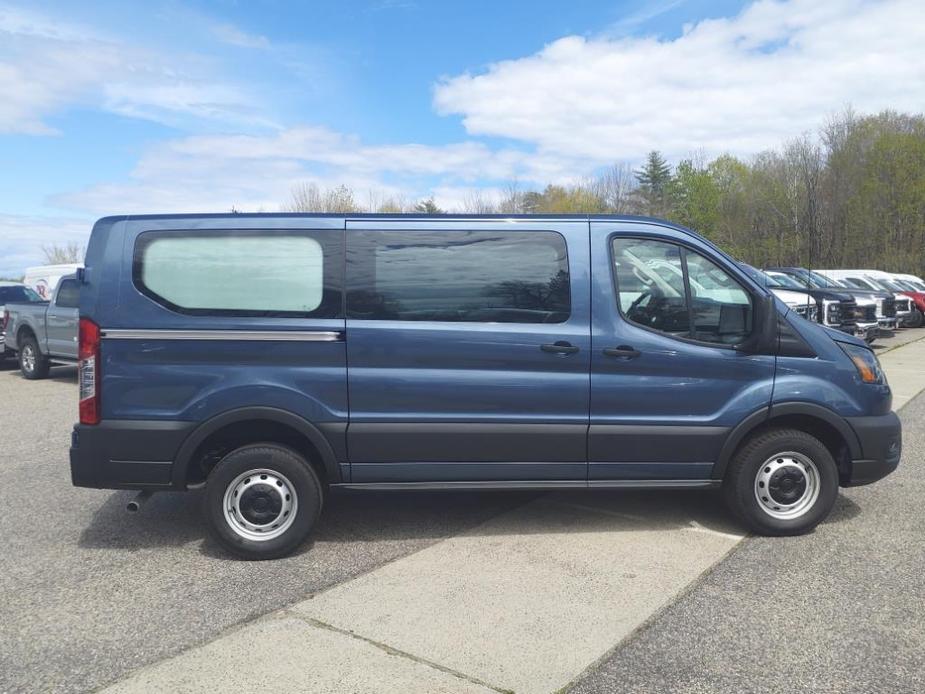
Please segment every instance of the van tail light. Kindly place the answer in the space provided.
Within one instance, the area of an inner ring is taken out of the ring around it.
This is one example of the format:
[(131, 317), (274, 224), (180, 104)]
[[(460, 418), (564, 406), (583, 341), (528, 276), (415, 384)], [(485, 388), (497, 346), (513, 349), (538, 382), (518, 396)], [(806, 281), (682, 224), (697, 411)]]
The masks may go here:
[(4, 310), (2, 318), (2, 321), (0, 321), (0, 331), (6, 332), (5, 331), (9, 322), (10, 315), (8, 310)]
[(100, 329), (94, 322), (86, 318), (80, 318), (79, 325), (78, 371), (79, 375), (79, 418), (81, 424), (96, 425), (100, 420), (100, 398), (99, 394), (100, 376)]

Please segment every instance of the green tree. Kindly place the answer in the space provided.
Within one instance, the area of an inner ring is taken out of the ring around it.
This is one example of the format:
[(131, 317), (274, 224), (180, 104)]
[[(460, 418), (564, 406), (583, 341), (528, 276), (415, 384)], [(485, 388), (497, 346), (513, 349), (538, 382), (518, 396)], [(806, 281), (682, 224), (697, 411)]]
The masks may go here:
[(672, 179), (671, 168), (661, 153), (657, 150), (649, 151), (644, 166), (635, 172), (635, 176), (639, 184), (639, 191), (643, 204), (643, 211), (647, 214), (657, 216), (664, 216), (668, 210), (668, 195)]
[(445, 211), (436, 204), (432, 196), (424, 200), (419, 201), (415, 206), (414, 210), (416, 213), (423, 214), (436, 215), (445, 214)]
[(712, 173), (709, 169), (696, 166), (692, 160), (686, 159), (679, 163), (669, 189), (670, 193), (669, 197), (672, 207), (671, 218), (681, 224), (689, 227), (711, 238), (715, 238), (719, 221), (720, 190)]

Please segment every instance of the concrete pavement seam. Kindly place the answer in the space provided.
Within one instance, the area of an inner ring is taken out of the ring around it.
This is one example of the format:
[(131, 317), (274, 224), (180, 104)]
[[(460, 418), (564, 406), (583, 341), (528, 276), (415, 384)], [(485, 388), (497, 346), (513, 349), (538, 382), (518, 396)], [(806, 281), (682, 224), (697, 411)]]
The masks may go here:
[(340, 628), (292, 610), (285, 609), (282, 616), (299, 620), (312, 627), (327, 630), (359, 640), (380, 649), (390, 655), (401, 657), (450, 675), (467, 682), (488, 688), (500, 694), (514, 694), (512, 690), (500, 688), (477, 678), (452, 669), (435, 662), (393, 647), (349, 630)]
[(625, 644), (652, 624), (670, 607), (676, 602), (684, 598), (697, 587), (721, 564), (742, 546), (746, 540), (754, 536), (750, 534), (743, 536), (742, 540), (733, 545), (712, 564), (680, 591), (671, 597), (642, 622), (599, 657), (589, 664), (579, 673), (565, 685), (557, 690), (554, 694), (564, 694), (576, 683), (616, 653)]

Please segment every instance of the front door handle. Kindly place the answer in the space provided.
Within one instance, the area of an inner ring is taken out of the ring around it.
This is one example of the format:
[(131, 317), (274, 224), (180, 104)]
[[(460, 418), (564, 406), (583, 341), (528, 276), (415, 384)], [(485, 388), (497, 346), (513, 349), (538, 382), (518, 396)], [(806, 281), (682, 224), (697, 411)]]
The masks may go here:
[(579, 351), (579, 347), (572, 345), (566, 341), (558, 341), (551, 344), (541, 344), (540, 349), (545, 352), (559, 354), (564, 354), (564, 355), (577, 353)]
[(640, 356), (642, 352), (626, 345), (621, 345), (615, 348), (607, 348), (603, 349), (603, 354), (609, 356), (627, 359), (632, 359)]

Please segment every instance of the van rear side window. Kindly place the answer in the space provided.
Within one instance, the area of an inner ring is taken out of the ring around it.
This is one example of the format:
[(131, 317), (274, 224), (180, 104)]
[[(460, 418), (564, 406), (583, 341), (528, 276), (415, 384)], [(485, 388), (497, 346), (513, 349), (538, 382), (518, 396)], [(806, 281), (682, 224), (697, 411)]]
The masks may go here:
[(287, 316), (334, 318), (341, 315), (342, 267), (342, 232), (224, 230), (197, 232), (144, 232), (136, 243), (133, 272), (136, 287), (149, 298), (174, 311), (196, 315)]
[(347, 242), (348, 274), (347, 312), (349, 318), (376, 320), (524, 323), (561, 323), (568, 319), (570, 312), (570, 286), (566, 242), (559, 233), (548, 231), (489, 232), (485, 231), (364, 231), (349, 233)]

